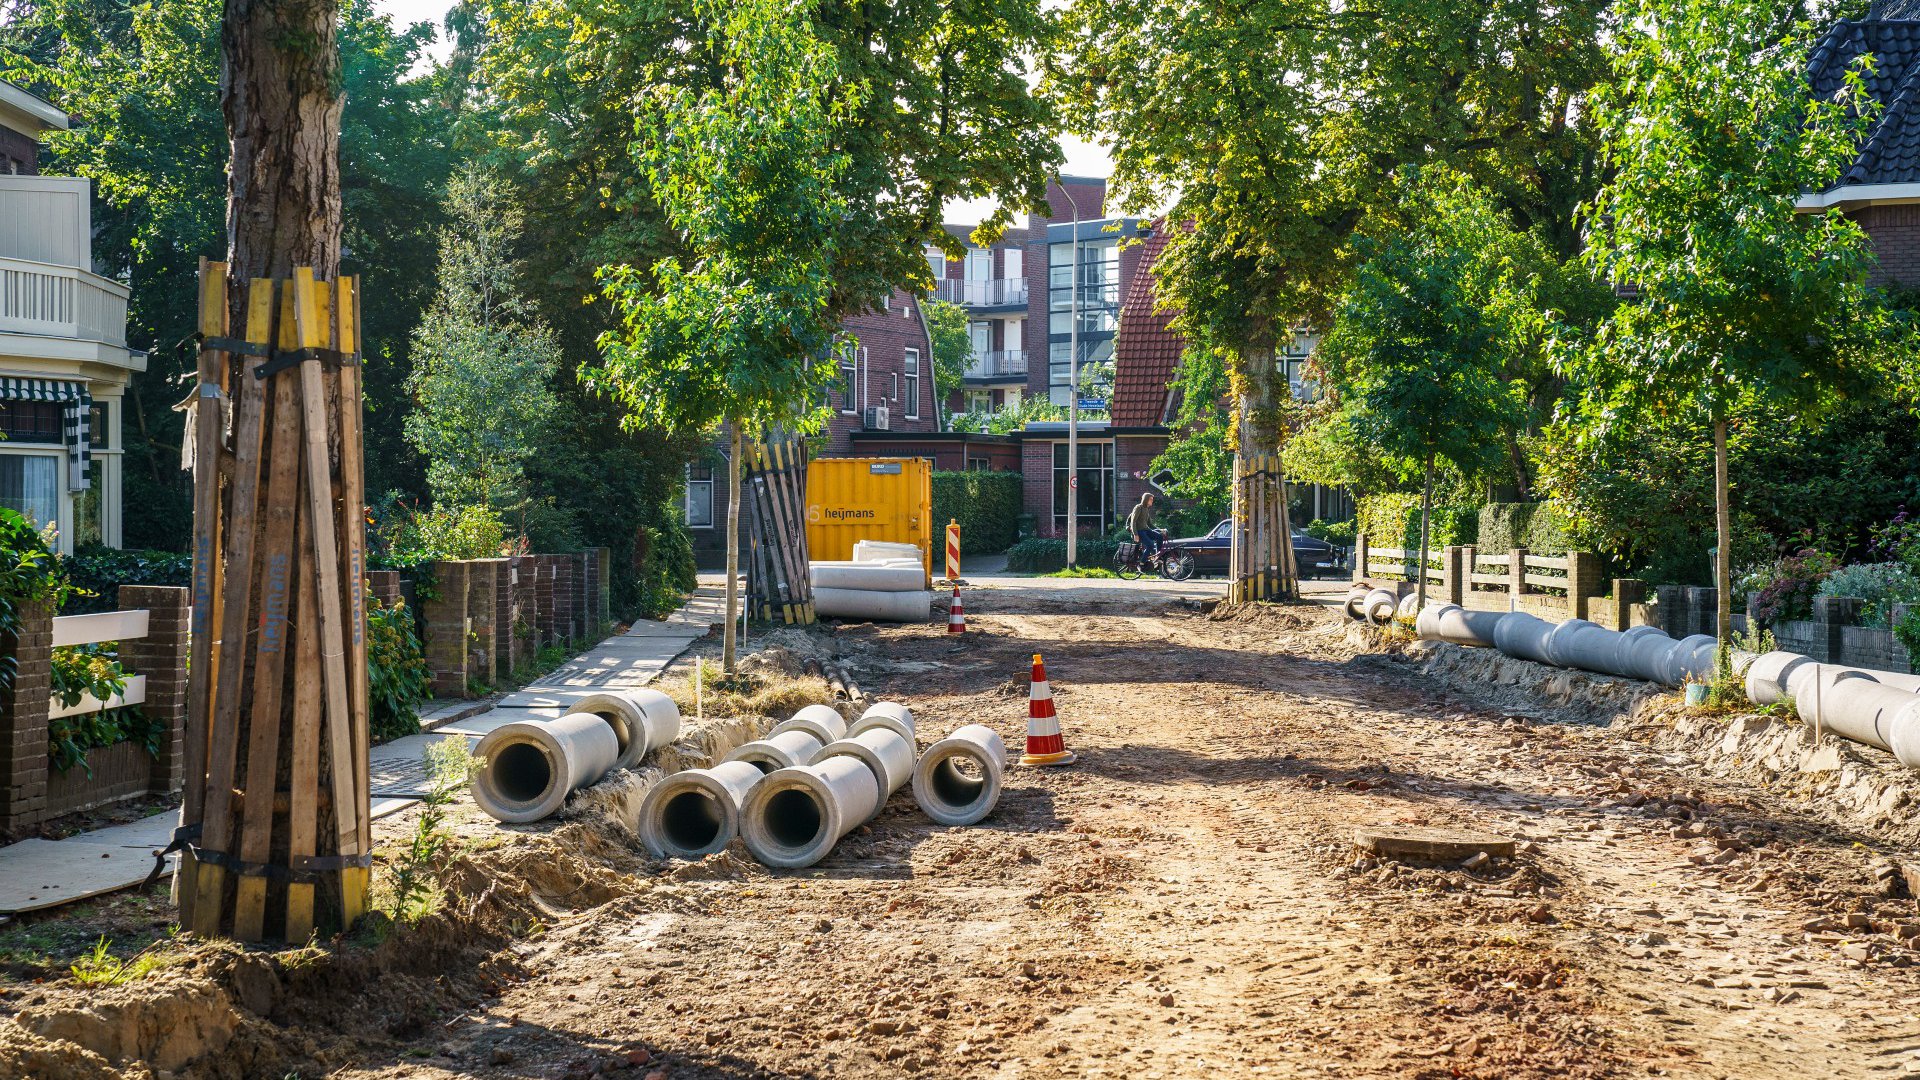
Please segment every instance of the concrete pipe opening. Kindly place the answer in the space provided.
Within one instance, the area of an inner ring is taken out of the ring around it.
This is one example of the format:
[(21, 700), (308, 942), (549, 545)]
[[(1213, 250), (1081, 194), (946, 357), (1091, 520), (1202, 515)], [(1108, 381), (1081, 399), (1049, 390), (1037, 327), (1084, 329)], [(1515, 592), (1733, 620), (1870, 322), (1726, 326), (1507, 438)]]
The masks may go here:
[(1370, 582), (1360, 581), (1352, 584), (1343, 603), (1343, 608), (1348, 617), (1356, 620), (1365, 618), (1362, 606), (1368, 594), (1372, 591), (1373, 587)]
[(789, 869), (810, 866), (824, 858), (851, 828), (869, 818), (879, 800), (879, 788), (865, 763), (851, 757), (837, 756), (814, 765), (776, 770), (760, 782), (741, 809), (742, 836), (753, 855), (766, 866)]
[(503, 725), (484, 737), (474, 752), (484, 763), (474, 772), (470, 791), (481, 809), (498, 820), (510, 823), (523, 823), (543, 819), (559, 809), (574, 789), (594, 783), (612, 769), (620, 751), (613, 729), (598, 716), (588, 713), (572, 713), (554, 720), (521, 721)]
[(997, 732), (982, 725), (967, 725), (930, 747), (922, 756), (913, 773), (913, 793), (917, 804), (936, 823), (951, 826), (970, 825), (984, 819), (996, 806), (1003, 788), (1006, 756), (1004, 744)]
[(1374, 623), (1383, 625), (1392, 621), (1398, 602), (1398, 595), (1390, 589), (1377, 588), (1367, 593), (1362, 603), (1362, 610), (1367, 618)]
[(803, 731), (814, 736), (823, 746), (847, 736), (847, 725), (839, 713), (831, 707), (823, 704), (812, 704), (804, 707), (774, 728), (770, 735), (777, 735), (793, 730)]
[(613, 729), (621, 751), (615, 767), (634, 768), (648, 754), (675, 741), (679, 736), (682, 720), (678, 707), (668, 695), (655, 689), (639, 688), (591, 694), (568, 704), (569, 712), (597, 714)]
[(743, 744), (726, 756), (725, 761), (742, 761), (752, 764), (763, 773), (809, 764), (825, 743), (807, 731), (795, 729), (781, 732), (766, 739)]
[(643, 844), (658, 858), (697, 859), (721, 850), (738, 835), (740, 807), (762, 776), (758, 767), (748, 762), (727, 762), (710, 769), (684, 771), (665, 778), (649, 790), (640, 810), (639, 829)]
[(858, 719), (847, 727), (846, 738), (853, 738), (877, 727), (894, 731), (902, 736), (911, 748), (915, 743), (915, 721), (911, 710), (906, 706), (897, 702), (883, 701), (869, 706)]

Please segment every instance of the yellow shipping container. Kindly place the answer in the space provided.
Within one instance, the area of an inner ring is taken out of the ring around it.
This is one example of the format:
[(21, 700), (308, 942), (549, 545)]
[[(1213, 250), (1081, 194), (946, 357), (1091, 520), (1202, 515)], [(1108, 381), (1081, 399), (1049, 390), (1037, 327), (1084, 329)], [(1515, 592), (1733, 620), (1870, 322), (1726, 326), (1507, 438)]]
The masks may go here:
[(929, 568), (932, 534), (931, 511), (931, 460), (919, 458), (816, 458), (808, 464), (806, 520), (810, 558), (823, 561), (852, 560), (855, 542), (865, 540), (911, 544), (920, 549), (923, 568)]

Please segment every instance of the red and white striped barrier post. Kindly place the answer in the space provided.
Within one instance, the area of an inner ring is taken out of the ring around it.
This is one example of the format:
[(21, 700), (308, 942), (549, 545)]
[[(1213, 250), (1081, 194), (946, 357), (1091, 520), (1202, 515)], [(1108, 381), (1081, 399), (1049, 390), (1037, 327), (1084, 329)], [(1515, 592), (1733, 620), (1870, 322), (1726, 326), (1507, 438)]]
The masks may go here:
[(1055, 710), (1041, 655), (1036, 653), (1033, 657), (1030, 687), (1030, 708), (1025, 749), (1020, 765), (1053, 766), (1071, 764), (1076, 756), (1065, 747)]
[(946, 579), (950, 582), (957, 582), (960, 578), (960, 528), (955, 519), (951, 519), (946, 529)]

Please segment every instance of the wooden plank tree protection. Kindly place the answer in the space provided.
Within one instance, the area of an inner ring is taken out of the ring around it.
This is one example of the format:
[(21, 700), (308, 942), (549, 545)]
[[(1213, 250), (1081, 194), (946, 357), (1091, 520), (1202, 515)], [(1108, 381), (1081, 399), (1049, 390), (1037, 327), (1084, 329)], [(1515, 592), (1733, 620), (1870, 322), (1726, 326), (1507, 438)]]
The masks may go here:
[(815, 622), (810, 575), (808, 540), (804, 519), (807, 446), (802, 440), (776, 436), (746, 451), (743, 472), (753, 495), (748, 514), (751, 550), (748, 562), (748, 596), (750, 613), (757, 618), (801, 625)]
[(320, 281), (304, 266), (284, 280), (254, 280), (246, 318), (230, 337), (203, 340), (203, 350), (219, 355), (238, 398), (230, 443), (216, 438), (217, 453), (203, 460), (215, 489), (214, 518), (196, 527), (213, 538), (219, 579), (219, 640), (193, 643), (219, 662), (190, 670), (190, 700), (207, 704), (188, 722), (189, 758), (206, 764), (189, 777), (181, 829), (193, 842), (181, 867), (178, 892), (186, 925), (199, 934), (304, 942), (315, 930), (347, 928), (367, 910), (370, 852), (365, 653), (360, 413), (351, 346), (359, 343), (354, 281)]

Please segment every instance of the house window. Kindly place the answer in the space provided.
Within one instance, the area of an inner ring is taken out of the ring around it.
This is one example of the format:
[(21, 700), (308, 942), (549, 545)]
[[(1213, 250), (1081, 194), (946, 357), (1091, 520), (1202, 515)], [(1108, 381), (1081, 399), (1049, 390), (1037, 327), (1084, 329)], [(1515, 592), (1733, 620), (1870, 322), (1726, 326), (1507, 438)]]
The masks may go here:
[(936, 282), (946, 277), (946, 257), (944, 251), (938, 247), (928, 246), (925, 251), (931, 275)]
[[(1114, 517), (1114, 459), (1112, 442), (1084, 442), (1079, 443), (1079, 494), (1076, 517), (1080, 528), (1103, 532)], [(1053, 445), (1054, 481), (1053, 518), (1056, 530), (1065, 530), (1069, 488), (1068, 443), (1056, 441)]]
[(40, 529), (58, 521), (59, 499), (58, 476), (58, 457), (50, 455), (0, 454), (0, 504), (19, 512)]
[(918, 350), (910, 348), (905, 350), (905, 386), (904, 415), (906, 419), (917, 420), (920, 416), (920, 355)]
[(982, 413), (991, 412), (993, 408), (990, 391), (967, 391), (965, 395), (965, 408), (968, 413)]
[(0, 400), (0, 433), (7, 441), (19, 443), (61, 443), (64, 437), (63, 430), (64, 408), (61, 403), (53, 402), (18, 400)]
[(858, 413), (855, 401), (855, 382), (857, 375), (856, 363), (852, 359), (842, 360), (840, 367), (841, 377), (841, 412), (846, 415)]
[(897, 371), (889, 373), (890, 383), (890, 389), (889, 398), (897, 403), (900, 401), (900, 375)]
[(690, 463), (686, 469), (686, 483), (685, 508), (687, 525), (691, 528), (713, 528), (713, 492), (714, 486), (712, 465), (704, 463)]
[(966, 467), (968, 471), (990, 471), (991, 466), (989, 458), (981, 457), (968, 457), (966, 460)]

